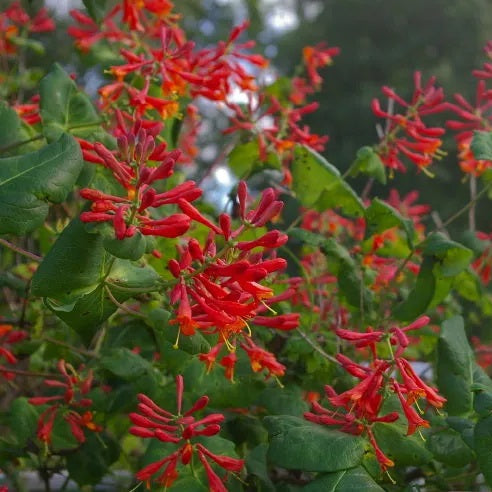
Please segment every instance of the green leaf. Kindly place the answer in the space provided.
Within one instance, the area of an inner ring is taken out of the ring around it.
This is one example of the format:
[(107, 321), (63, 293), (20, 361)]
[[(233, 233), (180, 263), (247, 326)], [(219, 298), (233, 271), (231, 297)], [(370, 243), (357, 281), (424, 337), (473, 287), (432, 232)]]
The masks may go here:
[(385, 492), (361, 466), (358, 467), (333, 473), (325, 474), (321, 475), (312, 482), (302, 488), (302, 491), (309, 492), (352, 492), (356, 491), (363, 492)]
[(238, 145), (232, 150), (228, 156), (228, 164), (230, 168), (238, 178), (245, 178), (265, 169), (280, 169), (281, 165), (280, 161), (277, 155), (272, 153), (268, 153), (265, 161), (261, 160), (258, 142), (256, 141), (257, 140)]
[(32, 438), (36, 432), (39, 415), (35, 407), (28, 403), (27, 398), (21, 397), (14, 400), (10, 405), (8, 419), (8, 426), (16, 441), (19, 446), (24, 446), (29, 438)]
[(471, 387), (474, 394), (473, 404), (475, 412), (476, 412), (480, 415), (485, 415), (492, 411), (492, 381), (485, 371), (477, 364), (475, 362), (473, 373), (473, 383)]
[(467, 446), (471, 449), (474, 449), (474, 445), (473, 434), (474, 430), (475, 422), (469, 419), (455, 416), (450, 416), (445, 419), (450, 428), (458, 433)]
[(324, 237), (320, 234), (316, 234), (309, 231), (297, 228), (292, 228), (289, 232), (289, 237), (297, 239), (310, 246), (318, 247), (325, 255), (329, 263), (330, 271), (337, 276), (337, 280), (340, 291), (350, 305), (360, 308), (361, 302), (367, 307), (372, 303), (372, 294), (366, 287), (361, 278), (362, 273), (347, 249), (333, 239)]
[(459, 243), (449, 239), (441, 233), (432, 233), (422, 244), (423, 254), (427, 256), (431, 256), (439, 262), (441, 274), (446, 277), (454, 277), (467, 268), (471, 261), (474, 253), (468, 248)]
[(471, 149), (474, 155), (475, 159), (480, 160), (492, 160), (492, 133), (483, 131), (474, 131), (473, 137), (471, 145)]
[(476, 272), (471, 269), (467, 269), (462, 272), (455, 277), (453, 283), (453, 288), (457, 291), (460, 296), (469, 301), (476, 302), (480, 301), (482, 297), (482, 285), (478, 276)]
[(428, 438), (427, 446), (434, 456), (434, 458), (443, 463), (455, 467), (462, 467), (474, 460), (474, 452), (465, 443), (459, 433), (451, 429), (445, 429), (442, 431), (434, 433)]
[(308, 471), (333, 472), (357, 466), (361, 462), (364, 452), (364, 441), (361, 437), (355, 436), (318, 426), (299, 418), (288, 416), (270, 416), (263, 419), (270, 436), (270, 444), (268, 452), (268, 459), (273, 464), (288, 469)]
[(105, 289), (106, 285), (118, 301), (122, 302), (137, 294), (154, 291), (159, 288), (160, 276), (149, 266), (141, 266), (122, 259), (111, 259), (103, 246), (103, 239), (100, 235), (88, 233), (80, 219), (74, 219), (64, 230), (39, 266), (32, 280), (32, 294), (46, 298), (45, 302), (53, 312), (75, 330), (82, 338), (85, 343), (89, 343), (101, 324), (117, 309)]
[(58, 141), (44, 147), (38, 151), (22, 155), (0, 159), (0, 233), (11, 233), (17, 235), (24, 235), (40, 226), (48, 215), (49, 203), (61, 203), (72, 189), (82, 168), (83, 162), (79, 146), (73, 138), (67, 135), (62, 135)]
[(333, 208), (339, 208), (348, 215), (361, 217), (364, 213), (364, 205), (353, 189), (345, 182), (336, 168), (315, 151), (299, 145), (295, 147), (294, 158), (291, 169), (293, 178), (293, 189), (303, 206), (322, 211)]
[(475, 451), (477, 455), (479, 465), (484, 476), (486, 483), (490, 486), (492, 486), (492, 415), (488, 415), (485, 419), (479, 420), (475, 427), (474, 435)]
[(465, 331), (463, 317), (456, 316), (445, 321), (442, 326), (438, 344), (437, 384), (440, 391), (447, 399), (446, 410), (450, 415), (464, 415), (470, 412), (472, 408), (473, 395), (471, 389), (473, 373), (474, 356), (468, 342)]
[[(266, 459), (267, 459), (268, 444), (262, 443), (252, 449), (246, 457), (246, 466), (248, 473), (258, 478), (266, 491), (275, 491), (275, 488), (269, 476)], [(257, 490), (263, 490), (263, 488), (257, 488)]]
[(66, 464), (69, 475), (79, 486), (90, 485), (94, 485), (99, 484), (104, 475), (108, 474), (110, 465), (118, 459), (120, 453), (120, 449), (118, 443), (106, 434), (98, 434), (91, 432), (86, 432), (87, 439), (77, 450), (77, 452), (68, 454), (66, 460)]
[(121, 347), (113, 349), (106, 355), (102, 357), (100, 362), (101, 366), (115, 375), (123, 379), (131, 381), (142, 377), (153, 370), (152, 366), (146, 359), (126, 348)]
[(104, 16), (106, 9), (106, 0), (83, 0), (83, 3), (92, 19), (97, 22), (101, 21)]
[(419, 316), (428, 309), (436, 306), (447, 296), (452, 286), (455, 277), (467, 269), (473, 255), (472, 251), (464, 246), (447, 238), (439, 233), (432, 233), (422, 244), (423, 261), (420, 268), (416, 283), (405, 301), (395, 308), (394, 314), (399, 320), (406, 321), (412, 320)]
[(43, 133), (49, 141), (55, 140), (64, 132), (86, 139), (96, 138), (100, 141), (108, 139), (108, 134), (101, 129), (101, 118), (87, 95), (79, 91), (75, 83), (59, 65), (55, 64), (51, 70), (40, 82), (40, 113), (42, 121)]
[(373, 427), (377, 443), (386, 455), (398, 465), (403, 466), (415, 466), (422, 465), (431, 461), (432, 457), (431, 453), (424, 447), (424, 441), (418, 436), (413, 435), (407, 436), (402, 432), (401, 428), (398, 424), (376, 423)]
[(33, 276), (31, 290), (34, 296), (50, 297), (63, 301), (72, 301), (85, 293), (93, 291), (98, 285), (100, 280), (105, 274), (107, 268), (108, 256), (104, 250), (101, 236), (87, 233), (83, 223), (77, 218), (70, 222), (63, 231), (42, 262)]
[(266, 388), (259, 396), (257, 403), (260, 407), (264, 407), (270, 415), (287, 415), (300, 416), (309, 409), (308, 405), (302, 398), (302, 389), (296, 386), (292, 385), (287, 388), (282, 388), (278, 387)]
[(386, 203), (375, 197), (372, 201), (369, 207), (365, 210), (366, 226), (366, 238), (383, 232), (394, 227), (398, 227), (404, 231), (406, 235), (407, 244), (410, 249), (413, 249), (413, 238), (415, 234), (412, 220), (403, 218), (398, 211)]
[(382, 184), (386, 184), (387, 179), (385, 167), (379, 156), (371, 146), (364, 146), (357, 151), (356, 158), (350, 168), (350, 176), (355, 177), (362, 173), (374, 178)]
[(146, 251), (146, 238), (138, 231), (131, 237), (126, 237), (120, 240), (114, 237), (114, 230), (111, 228), (110, 236), (105, 236), (103, 244), (105, 249), (111, 254), (119, 258), (132, 260), (133, 261), (139, 260)]
[(405, 301), (396, 307), (393, 314), (397, 319), (405, 321), (412, 320), (425, 312), (431, 303), (435, 293), (436, 287), (436, 279), (433, 272), (434, 261), (430, 258), (424, 258), (420, 268), (416, 283)]
[[(30, 136), (26, 129), (22, 125), (22, 121), (14, 109), (12, 109), (5, 101), (0, 101), (0, 155), (6, 155), (22, 153), (20, 151), (25, 149), (26, 144), (17, 146), (16, 144), (28, 140)], [(9, 147), (11, 147), (12, 151), (9, 151)]]

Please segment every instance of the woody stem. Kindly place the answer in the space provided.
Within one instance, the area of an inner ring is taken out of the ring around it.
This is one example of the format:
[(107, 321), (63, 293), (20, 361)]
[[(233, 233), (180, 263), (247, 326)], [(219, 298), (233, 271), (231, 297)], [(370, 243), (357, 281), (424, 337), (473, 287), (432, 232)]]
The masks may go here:
[(127, 313), (132, 315), (143, 319), (147, 319), (147, 316), (128, 307), (118, 301), (114, 296), (107, 285), (105, 285), (105, 290), (108, 295), (108, 296), (113, 303), (119, 308)]
[(477, 179), (475, 175), (470, 175), (470, 195), (471, 205), (468, 212), (469, 226), (470, 232), (474, 233), (476, 229), (476, 223), (475, 210), (477, 190)]
[(10, 242), (2, 238), (0, 238), (0, 244), (13, 251), (32, 260), (37, 262), (41, 262), (43, 258), (33, 253), (29, 252)]
[(80, 354), (89, 357), (96, 358), (99, 356), (98, 355), (91, 351), (85, 350), (87, 349), (79, 348), (51, 337), (44, 336), (42, 339), (47, 342), (50, 343), (57, 345), (62, 346)]
[(22, 376), (35, 377), (47, 378), (62, 377), (61, 375), (41, 372), (35, 372), (24, 370), (12, 368), (2, 367), (0, 367), (0, 372), (3, 373), (10, 373)]

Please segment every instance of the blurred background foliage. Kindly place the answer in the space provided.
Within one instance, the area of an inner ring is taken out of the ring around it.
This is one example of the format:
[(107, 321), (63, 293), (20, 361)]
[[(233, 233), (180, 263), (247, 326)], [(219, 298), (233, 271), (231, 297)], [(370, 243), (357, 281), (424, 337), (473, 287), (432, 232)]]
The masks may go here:
[[(370, 109), (371, 98), (380, 97), (380, 86), (389, 85), (404, 97), (409, 97), (413, 88), (412, 75), (415, 70), (422, 70), (425, 79), (435, 74), (449, 98), (457, 91), (473, 101), (475, 84), (470, 70), (480, 67), (485, 59), (482, 49), (486, 41), (492, 38), (492, 6), (489, 0), (330, 0), (179, 0), (174, 3), (184, 19), (183, 26), (198, 45), (205, 45), (226, 38), (232, 26), (247, 18), (251, 21), (249, 37), (257, 40), (258, 50), (271, 59), (274, 69), (280, 73), (292, 74), (302, 55), (302, 47), (322, 42), (342, 48), (340, 56), (336, 57), (334, 65), (324, 70), (325, 83), (321, 91), (312, 98), (320, 103), (320, 109), (308, 117), (307, 122), (315, 133), (331, 135), (324, 155), (342, 171), (350, 165), (358, 148), (376, 142), (376, 121)], [(431, 168), (437, 176), (433, 179), (415, 171), (411, 164), (406, 174), (396, 176), (389, 184), (404, 192), (420, 189), (420, 201), (439, 208), (444, 219), (469, 200), (468, 186), (460, 183), (463, 176), (457, 164), (455, 144), (449, 135), (445, 148), (449, 154)], [(34, 61), (37, 66), (48, 67), (56, 60), (79, 75), (78, 81), (94, 96), (101, 81), (99, 62), (105, 57), (103, 52), (79, 58), (73, 50), (71, 41), (65, 33), (66, 27), (71, 21), (68, 13), (71, 8), (81, 8), (81, 2), (70, 0), (45, 0), (46, 5), (56, 14), (59, 28), (55, 36), (41, 35), (48, 48), (42, 57), (31, 53), (27, 65)], [(478, 229), (489, 230), (491, 221), (485, 206), (477, 209)], [(36, 12), (43, 0), (23, 0), (23, 4), (30, 12)], [(386, 199), (387, 189), (374, 187), (374, 192)], [(464, 222), (455, 221), (454, 233), (463, 228)], [(0, 0), (0, 7), (4, 8), (10, 1)], [(354, 183), (360, 189), (365, 185), (363, 181)]]

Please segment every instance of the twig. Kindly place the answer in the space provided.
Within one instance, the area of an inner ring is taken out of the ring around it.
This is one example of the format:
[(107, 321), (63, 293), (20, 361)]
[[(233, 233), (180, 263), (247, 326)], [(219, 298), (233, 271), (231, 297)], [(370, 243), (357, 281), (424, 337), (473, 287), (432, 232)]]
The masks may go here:
[(26, 251), (18, 246), (17, 246), (2, 238), (0, 238), (0, 244), (13, 251), (17, 252), (17, 253), (37, 262), (41, 262), (43, 258), (33, 253)]
[(332, 356), (327, 353), (316, 343), (309, 338), (307, 334), (303, 332), (300, 328), (295, 329), (303, 339), (315, 350), (326, 359), (335, 364), (340, 365), (340, 364), (336, 358)]
[(63, 375), (59, 374), (55, 374), (39, 372), (33, 372), (25, 370), (18, 369), (5, 367), (0, 366), (0, 372), (5, 373), (10, 373), (25, 376), (33, 377), (50, 378), (63, 377)]
[(127, 313), (132, 315), (133, 316), (139, 317), (143, 319), (147, 319), (147, 316), (128, 307), (121, 303), (114, 297), (109, 288), (106, 284), (105, 289), (111, 301), (119, 308)]
[(91, 351), (81, 348), (76, 347), (72, 345), (50, 337), (45, 336), (41, 338), (44, 341), (67, 348), (75, 352), (77, 352), (83, 355), (94, 358), (96, 358), (99, 356), (97, 354)]
[(445, 227), (443, 222), (438, 212), (436, 211), (432, 211), (431, 213), (431, 217), (437, 227), (438, 231), (442, 232), (444, 234), (449, 238), (449, 234), (446, 228)]
[(470, 175), (470, 195), (471, 205), (468, 212), (469, 226), (470, 231), (474, 233), (476, 229), (475, 203), (477, 194), (477, 179), (475, 175)]
[(474, 206), (477, 201), (487, 192), (488, 192), (491, 186), (492, 186), (492, 182), (489, 183), (477, 193), (474, 199), (469, 202), (462, 208), (446, 220), (443, 224), (444, 227), (446, 227), (469, 209)]

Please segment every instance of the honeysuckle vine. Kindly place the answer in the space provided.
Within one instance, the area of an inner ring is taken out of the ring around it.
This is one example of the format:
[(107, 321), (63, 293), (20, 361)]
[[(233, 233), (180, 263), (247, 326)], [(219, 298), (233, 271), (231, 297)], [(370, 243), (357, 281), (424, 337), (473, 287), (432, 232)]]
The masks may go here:
[[(293, 76), (281, 75), (248, 37), (248, 21), (232, 27), (226, 39), (202, 47), (187, 36), (181, 16), (170, 0), (106, 2), (87, 0), (84, 11), (73, 9), (67, 33), (79, 55), (97, 61), (101, 83), (93, 100), (86, 94), (81, 72), (72, 74), (56, 63), (34, 87), (25, 81), (27, 51), (43, 54), (43, 38), (57, 28), (48, 11), (13, 1), (0, 15), (0, 229), (2, 302), (0, 309), (0, 490), (23, 490), (22, 472), (36, 469), (48, 492), (56, 474), (64, 474), (65, 486), (91, 487), (123, 470), (130, 471), (123, 490), (286, 490), (293, 487), (309, 490), (401, 490), (408, 488), (471, 490), (492, 482), (492, 386), (487, 327), (492, 311), (490, 284), (492, 265), (491, 232), (478, 230), (475, 208), (489, 201), (492, 157), (490, 62), (472, 72), (478, 83), (474, 103), (460, 94), (448, 96), (435, 77), (415, 71), (409, 98), (404, 87), (382, 86), (382, 98), (367, 102), (376, 119), (375, 142), (362, 147), (343, 173), (320, 154), (330, 155), (329, 137), (312, 131), (303, 119), (320, 108), (315, 99), (330, 65), (344, 50), (323, 42), (303, 48)], [(440, 166), (459, 165), (471, 198), (448, 218), (421, 201), (418, 190), (403, 194), (391, 185), (396, 172), (424, 173), (428, 179), (439, 179)], [(227, 167), (232, 183), (222, 206), (209, 199), (204, 187), (218, 166)], [(468, 236), (451, 238), (448, 227), (467, 213)], [(218, 154), (208, 169), (204, 142), (213, 140)], [(348, 181), (357, 176), (367, 179), (360, 196)], [(216, 110), (219, 131), (208, 120), (206, 107)], [(455, 137), (456, 149), (446, 147), (446, 130)], [(376, 197), (374, 182), (388, 186)], [(484, 51), (491, 58), (491, 41)]]

